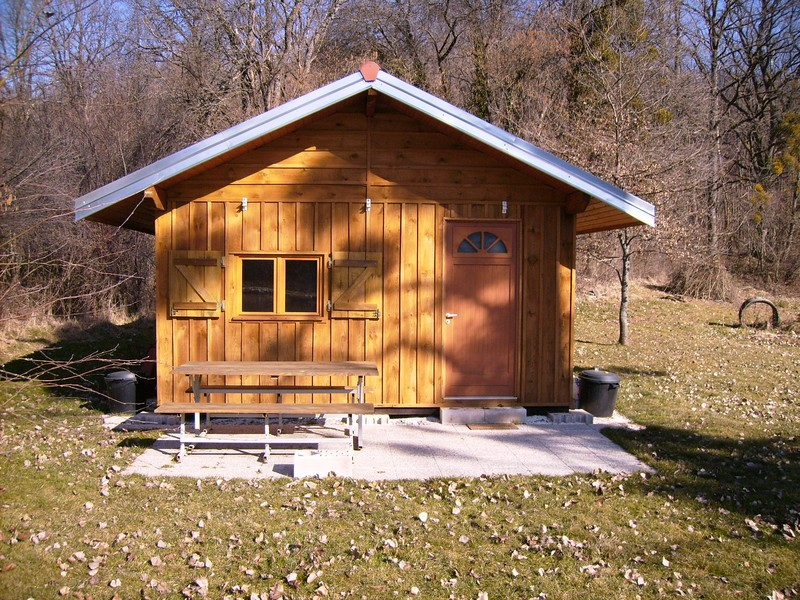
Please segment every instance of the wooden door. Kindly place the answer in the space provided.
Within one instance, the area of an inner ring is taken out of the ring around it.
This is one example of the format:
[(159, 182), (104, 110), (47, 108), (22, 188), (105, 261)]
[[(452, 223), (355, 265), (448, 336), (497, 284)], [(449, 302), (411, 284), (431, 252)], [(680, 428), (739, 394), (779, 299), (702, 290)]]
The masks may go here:
[(518, 342), (518, 223), (504, 221), (461, 221), (449, 220), (445, 223), (444, 308), (444, 399), (508, 399), (516, 396), (517, 354)]

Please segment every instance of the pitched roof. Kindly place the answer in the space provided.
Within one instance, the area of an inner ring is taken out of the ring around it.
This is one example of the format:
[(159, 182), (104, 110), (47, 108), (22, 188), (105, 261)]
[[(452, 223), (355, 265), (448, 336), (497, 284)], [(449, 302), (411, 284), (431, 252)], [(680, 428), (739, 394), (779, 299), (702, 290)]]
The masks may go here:
[(305, 120), (334, 109), (338, 105), (370, 90), (386, 96), (397, 107), (427, 121), (437, 127), (477, 146), (503, 156), (524, 168), (532, 169), (558, 185), (587, 195), (591, 200), (586, 210), (578, 215), (578, 233), (642, 224), (655, 226), (655, 209), (653, 205), (548, 152), (383, 71), (374, 63), (365, 63), (359, 72), (352, 74), (207, 138), (82, 196), (75, 201), (75, 220), (88, 219), (144, 231), (152, 232), (155, 213), (149, 201), (144, 201), (144, 191), (157, 186), (167, 186), (220, 163), (293, 129)]

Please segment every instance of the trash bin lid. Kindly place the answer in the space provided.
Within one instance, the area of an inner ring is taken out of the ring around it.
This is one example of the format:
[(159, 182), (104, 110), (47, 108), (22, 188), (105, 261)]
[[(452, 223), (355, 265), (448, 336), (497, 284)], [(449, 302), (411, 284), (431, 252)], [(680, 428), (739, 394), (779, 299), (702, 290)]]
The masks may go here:
[(616, 385), (620, 383), (620, 377), (614, 373), (601, 370), (598, 368), (586, 370), (579, 373), (579, 379), (581, 382), (585, 382)]
[(135, 374), (129, 371), (123, 371), (125, 370), (106, 374), (104, 379), (109, 382), (132, 381), (136, 380)]

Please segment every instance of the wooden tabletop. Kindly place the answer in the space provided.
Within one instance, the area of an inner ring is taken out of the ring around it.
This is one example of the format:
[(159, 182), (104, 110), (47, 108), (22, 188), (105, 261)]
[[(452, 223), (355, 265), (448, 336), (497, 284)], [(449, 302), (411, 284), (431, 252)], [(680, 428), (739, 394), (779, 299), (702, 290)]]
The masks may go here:
[(195, 361), (185, 363), (172, 369), (175, 374), (192, 375), (227, 375), (232, 376), (249, 375), (272, 376), (331, 376), (335, 375), (356, 376), (379, 376), (378, 367), (374, 363), (353, 361), (333, 362), (303, 361)]

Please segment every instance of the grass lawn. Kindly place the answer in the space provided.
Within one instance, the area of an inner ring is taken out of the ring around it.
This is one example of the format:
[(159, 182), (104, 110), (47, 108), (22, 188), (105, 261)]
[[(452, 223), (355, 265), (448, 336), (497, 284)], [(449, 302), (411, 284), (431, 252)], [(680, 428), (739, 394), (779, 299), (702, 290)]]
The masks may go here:
[[(609, 431), (613, 439), (656, 469), (656, 475), (615, 476), (601, 473), (567, 477), (496, 477), (372, 483), (345, 480), (257, 481), (123, 478), (119, 472), (158, 434), (110, 432), (102, 427), (102, 415), (88, 399), (58, 397), (41, 388), (0, 383), (0, 598), (159, 598), (163, 597), (256, 598), (640, 598), (665, 596), (775, 598), (798, 596), (800, 589), (800, 339), (794, 331), (771, 332), (736, 328), (736, 306), (678, 302), (638, 288), (631, 309), (632, 341), (627, 348), (616, 346), (614, 299), (582, 299), (576, 329), (576, 367), (598, 366), (619, 373), (623, 381), (617, 409), (646, 427), (642, 431)], [(784, 312), (797, 315), (800, 305), (782, 305)]]

